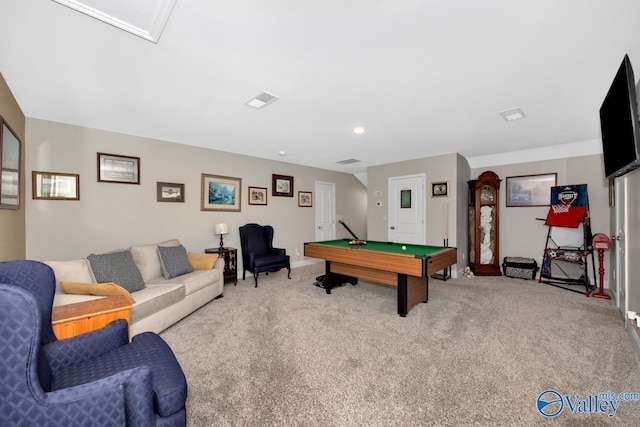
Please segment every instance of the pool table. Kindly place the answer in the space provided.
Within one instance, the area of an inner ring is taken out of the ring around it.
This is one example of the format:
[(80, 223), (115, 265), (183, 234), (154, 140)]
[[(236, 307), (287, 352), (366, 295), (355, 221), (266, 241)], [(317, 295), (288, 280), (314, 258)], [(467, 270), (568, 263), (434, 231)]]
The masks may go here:
[(331, 290), (336, 284), (331, 283), (331, 273), (335, 273), (392, 286), (397, 288), (397, 302), (398, 314), (403, 317), (418, 303), (428, 301), (428, 284), (429, 276), (452, 265), (457, 262), (457, 249), (452, 247), (429, 246), (388, 242), (368, 241), (363, 245), (351, 245), (348, 238), (328, 241), (308, 242), (304, 244), (304, 256), (325, 259), (326, 279), (325, 286), (326, 294), (331, 294)]

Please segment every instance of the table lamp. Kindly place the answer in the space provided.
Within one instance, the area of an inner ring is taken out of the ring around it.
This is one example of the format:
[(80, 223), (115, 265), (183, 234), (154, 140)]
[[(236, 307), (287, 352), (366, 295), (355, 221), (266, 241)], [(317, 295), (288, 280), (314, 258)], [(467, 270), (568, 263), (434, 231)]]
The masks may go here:
[(220, 223), (215, 225), (215, 233), (216, 235), (220, 235), (220, 250), (224, 249), (223, 248), (223, 235), (228, 233), (227, 223)]

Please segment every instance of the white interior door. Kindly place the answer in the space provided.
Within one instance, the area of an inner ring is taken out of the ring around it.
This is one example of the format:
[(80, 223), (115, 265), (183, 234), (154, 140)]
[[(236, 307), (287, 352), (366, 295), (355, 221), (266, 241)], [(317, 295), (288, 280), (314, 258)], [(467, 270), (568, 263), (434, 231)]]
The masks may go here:
[(335, 216), (336, 218), (335, 207), (335, 183), (317, 182), (315, 184), (315, 216), (316, 228), (315, 237), (316, 241), (329, 240), (335, 239), (336, 233)]
[(614, 265), (614, 271), (612, 275), (615, 285), (611, 285), (615, 292), (616, 305), (623, 314), (627, 312), (626, 303), (627, 269), (626, 226), (627, 204), (626, 177), (615, 178), (615, 221), (612, 231), (612, 257), (611, 264)]
[(425, 230), (425, 211), (424, 206), (425, 188), (425, 174), (418, 175), (395, 177), (390, 178), (388, 183), (389, 189), (388, 215), (389, 221), (388, 240), (393, 242), (406, 243), (424, 244), (426, 239)]

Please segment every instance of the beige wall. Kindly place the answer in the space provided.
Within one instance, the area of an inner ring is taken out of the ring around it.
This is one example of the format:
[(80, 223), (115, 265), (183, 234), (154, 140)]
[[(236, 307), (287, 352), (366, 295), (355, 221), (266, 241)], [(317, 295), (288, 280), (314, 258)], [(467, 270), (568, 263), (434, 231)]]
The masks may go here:
[[(29, 118), (27, 122), (27, 170), (80, 174), (80, 201), (27, 200), (27, 257), (41, 260), (67, 260), (98, 252), (174, 238), (180, 239), (189, 251), (202, 251), (206, 248), (219, 246), (219, 237), (213, 234), (214, 223), (227, 222), (231, 234), (224, 236), (225, 246), (240, 247), (238, 227), (251, 222), (274, 225), (275, 231), (274, 245), (286, 248), (294, 263), (303, 261), (303, 243), (315, 240), (315, 208), (297, 207), (297, 191), (314, 191), (316, 181), (333, 182), (336, 186), (336, 212), (357, 233), (366, 231), (366, 188), (353, 175), (300, 166), (201, 148)], [(201, 173), (242, 178), (242, 212), (213, 212), (200, 210)], [(97, 182), (97, 152), (141, 157), (141, 185)], [(156, 181), (185, 183), (185, 203), (160, 203), (156, 201)], [(273, 197), (270, 192), (273, 173), (294, 176), (294, 197)], [(247, 186), (268, 187), (268, 206), (247, 205)], [(336, 227), (338, 238), (349, 237), (342, 227)]]
[(21, 142), (21, 170), (22, 172), (20, 184), (20, 208), (16, 210), (12, 209), (0, 209), (0, 260), (22, 259), (26, 258), (25, 233), (25, 156), (25, 117), (15, 99), (2, 75), (0, 73), (0, 115), (17, 135)]
[[(444, 223), (448, 223), (448, 232), (449, 246), (458, 247), (458, 268), (464, 268), (462, 256), (465, 252), (466, 244), (465, 226), (466, 222), (466, 182), (469, 178), (470, 169), (466, 159), (456, 153), (388, 164), (368, 168), (368, 218), (367, 227), (369, 239), (386, 241), (388, 237), (388, 178), (416, 174), (426, 174), (425, 202), (426, 222), (426, 244), (433, 245), (442, 245), (445, 237)], [(449, 185), (449, 197), (431, 197), (431, 183), (447, 181)], [(374, 197), (372, 192), (376, 189), (382, 190), (380, 197)], [(445, 214), (448, 210), (449, 220), (445, 222)], [(379, 200), (382, 206), (376, 205)]]
[[(609, 235), (610, 221), (608, 182), (604, 178), (602, 155), (585, 156), (479, 168), (471, 170), (472, 179), (477, 178), (483, 171), (492, 170), (502, 179), (500, 191), (500, 233), (499, 252), (501, 263), (504, 256), (519, 256), (535, 258), (539, 264), (542, 259), (548, 228), (544, 223), (536, 218), (546, 218), (549, 207), (506, 207), (506, 178), (512, 176), (548, 173), (557, 172), (557, 185), (587, 184), (591, 217), (591, 226), (593, 234), (601, 232)], [(607, 253), (605, 267), (608, 271), (609, 258)], [(589, 266), (590, 276), (593, 276), (591, 264)]]

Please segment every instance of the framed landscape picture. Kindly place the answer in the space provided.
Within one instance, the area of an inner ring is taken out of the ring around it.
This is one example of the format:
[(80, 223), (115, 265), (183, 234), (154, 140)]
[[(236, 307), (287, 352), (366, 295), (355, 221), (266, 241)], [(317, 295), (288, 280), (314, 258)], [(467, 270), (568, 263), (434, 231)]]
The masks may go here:
[(133, 184), (140, 184), (140, 157), (125, 156), (105, 153), (97, 153), (98, 173), (98, 182), (107, 182)]
[(267, 205), (267, 188), (261, 187), (253, 187), (249, 186), (248, 189), (248, 205)]
[(205, 174), (201, 174), (202, 179), (201, 194), (201, 211), (216, 211), (241, 212), (241, 186), (242, 182), (241, 178)]
[(556, 186), (557, 178), (557, 173), (542, 174), (518, 176), (506, 177), (506, 207), (512, 207), (549, 206), (551, 198), (551, 187)]
[(32, 171), (32, 198), (35, 200), (80, 200), (79, 185), (79, 174), (60, 173)]
[(281, 175), (276, 174), (272, 174), (272, 195), (275, 196), (293, 197), (293, 191), (294, 181), (293, 176)]
[(157, 202), (185, 202), (185, 193), (184, 195), (185, 185), (180, 183), (157, 182)]

